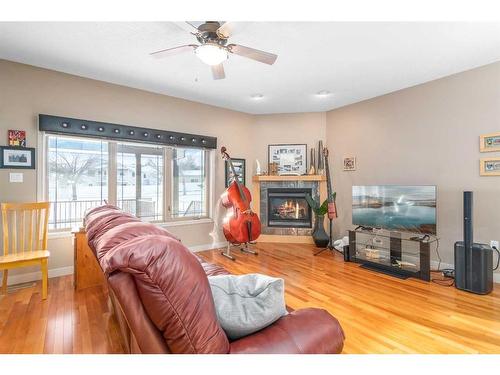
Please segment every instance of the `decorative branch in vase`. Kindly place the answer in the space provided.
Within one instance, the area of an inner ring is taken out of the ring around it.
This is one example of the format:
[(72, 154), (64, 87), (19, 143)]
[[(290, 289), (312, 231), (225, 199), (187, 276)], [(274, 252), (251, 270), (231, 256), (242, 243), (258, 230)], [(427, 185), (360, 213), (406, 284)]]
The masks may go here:
[[(325, 215), (328, 211), (328, 198), (322, 203), (320, 204), (319, 200), (315, 200), (311, 195), (307, 194), (305, 198), (315, 215), (315, 219), (314, 228), (312, 234), (313, 240), (317, 247), (324, 248), (328, 246), (329, 242), (329, 237), (325, 230), (324, 225), (324, 219)], [(336, 196), (336, 192), (333, 192), (332, 199), (334, 200)]]

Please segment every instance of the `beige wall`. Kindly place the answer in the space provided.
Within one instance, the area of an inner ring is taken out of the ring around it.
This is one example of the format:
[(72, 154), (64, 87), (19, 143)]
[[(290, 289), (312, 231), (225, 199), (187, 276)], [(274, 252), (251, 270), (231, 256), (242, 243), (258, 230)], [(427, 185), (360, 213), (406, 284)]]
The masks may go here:
[[(152, 93), (10, 62), (0, 60), (0, 144), (7, 144), (7, 129), (22, 129), (27, 131), (27, 146), (38, 147), (37, 114), (43, 113), (108, 122), (134, 125), (152, 128), (205, 134), (218, 137), (219, 145), (225, 144), (229, 150), (239, 149), (240, 156), (250, 158), (252, 147), (245, 141), (248, 139), (252, 117), (246, 114)], [(36, 182), (36, 171), (24, 171), (24, 183), (8, 183), (8, 175), (12, 170), (0, 170), (0, 201), (32, 201), (37, 199)], [(176, 226), (169, 229), (180, 236), (188, 246), (208, 245), (213, 241), (209, 234), (214, 226), (209, 223), (189, 226)], [(68, 237), (49, 240), (49, 245), (52, 251), (50, 262), (50, 269), (72, 266), (72, 252), (71, 241)], [(217, 156), (215, 179), (216, 183), (216, 193), (220, 194), (224, 188), (224, 170), (223, 161)], [(33, 268), (21, 272), (33, 272)]]
[[(38, 147), (37, 115), (42, 113), (161, 129), (205, 134), (218, 137), (218, 146), (225, 145), (233, 156), (247, 159), (247, 179), (252, 177), (257, 156), (266, 170), (268, 143), (306, 143), (304, 133), (308, 134), (307, 138), (310, 148), (319, 138), (325, 139), (325, 114), (255, 116), (148, 92), (16, 63), (0, 60), (0, 145), (7, 144), (7, 129), (26, 129), (28, 147)], [(37, 174), (35, 170), (23, 171), (24, 183), (8, 183), (10, 170), (0, 170), (0, 201), (32, 201), (37, 199)], [(169, 227), (188, 246), (197, 248), (209, 245), (215, 240), (209, 235), (215, 229), (212, 223)], [(71, 238), (51, 238), (49, 245), (52, 252), (49, 266), (54, 276), (73, 265)], [(217, 152), (215, 177), (217, 197), (224, 189), (224, 163)], [(216, 231), (215, 242), (223, 241), (220, 231)], [(37, 269), (26, 269), (11, 273), (31, 273)]]
[[(500, 131), (500, 63), (490, 65), (325, 113), (262, 115), (255, 116), (166, 96), (6, 61), (0, 60), (0, 144), (6, 144), (7, 129), (22, 129), (27, 131), (28, 147), (37, 147), (37, 114), (42, 113), (155, 128), (206, 134), (218, 137), (218, 144), (227, 146), (232, 156), (247, 159), (247, 180), (254, 174), (256, 157), (261, 163), (263, 170), (267, 170), (267, 145), (275, 143), (304, 143), (316, 148), (318, 140), (325, 140), (333, 158), (332, 169), (341, 217), (335, 226), (336, 236), (343, 235), (351, 225), (351, 185), (356, 184), (436, 184), (438, 188), (438, 225), (443, 261), (453, 263), (452, 243), (462, 237), (461, 214), (463, 189), (475, 190), (475, 238), (479, 241), (500, 240), (500, 177), (479, 177), (479, 160), (478, 139), (479, 134)], [(24, 171), (24, 184), (9, 184), (8, 170), (0, 170), (0, 201), (27, 201), (36, 199), (36, 171)], [(170, 227), (190, 248), (212, 244), (213, 223)], [(50, 239), (52, 254), (50, 266), (54, 273), (72, 267), (72, 241), (67, 237)], [(217, 153), (215, 175), (217, 196), (224, 190), (224, 164)], [(342, 172), (342, 156), (357, 156), (359, 168), (354, 172)], [(219, 231), (215, 242), (223, 240)]]
[[(474, 191), (474, 231), (476, 241), (488, 243), (492, 240), (500, 240), (500, 177), (479, 177), (479, 157), (500, 156), (500, 153), (479, 153), (479, 134), (500, 131), (500, 63), (493, 64), (328, 112), (327, 117), (327, 142), (333, 157), (333, 173), (340, 217), (336, 226), (337, 235), (344, 234), (351, 226), (351, 185), (392, 184), (426, 184), (437, 185), (438, 193), (437, 223), (441, 254), (444, 262), (453, 264), (453, 243), (462, 238), (462, 193), (465, 189)], [(342, 172), (342, 160), (343, 156), (357, 156), (357, 170), (353, 172)]]
[[(259, 161), (263, 170), (267, 170), (268, 144), (291, 144), (296, 143), (308, 145), (308, 154), (307, 156), (309, 164), (310, 147), (314, 147), (317, 152), (318, 146), (318, 141), (321, 140), (325, 143), (326, 135), (326, 114), (323, 112), (320, 113), (275, 114), (273, 115), (258, 115), (254, 116), (254, 121), (252, 125), (252, 139), (259, 146), (254, 148), (254, 152), (255, 156)], [(255, 172), (255, 160), (253, 160), (253, 172)]]

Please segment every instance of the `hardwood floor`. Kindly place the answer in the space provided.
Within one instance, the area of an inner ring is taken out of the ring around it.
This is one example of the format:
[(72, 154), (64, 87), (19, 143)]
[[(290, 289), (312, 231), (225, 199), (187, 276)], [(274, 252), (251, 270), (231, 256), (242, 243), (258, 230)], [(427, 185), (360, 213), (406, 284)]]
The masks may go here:
[(41, 287), (39, 281), (36, 286), (10, 292), (7, 296), (0, 296), (0, 353), (55, 353), (60, 354), (83, 353), (123, 353), (117, 323), (109, 311), (107, 304), (107, 292), (101, 287), (94, 287), (79, 291), (75, 291), (72, 284), (72, 276), (66, 276), (49, 279), (49, 291), (47, 300), (41, 301)]
[(207, 260), (218, 263), (234, 274), (252, 273), (256, 272), (284, 278), (287, 304), (294, 309), (305, 307), (320, 307), (326, 309), (339, 320), (346, 334), (344, 353), (500, 353), (500, 285), (496, 284), (492, 294), (484, 296), (476, 295), (458, 290), (454, 287), (447, 287), (415, 279), (403, 280), (359, 268), (358, 264), (344, 262), (341, 254), (333, 254), (326, 251), (315, 257), (311, 254), (316, 250), (313, 246), (294, 244), (258, 244), (259, 255), (255, 256), (234, 251), (238, 261), (234, 262), (213, 251), (198, 253)]
[[(233, 252), (238, 260), (234, 262), (220, 255), (218, 250), (197, 253), (208, 260), (222, 265), (235, 274), (252, 273), (257, 272), (285, 278), (286, 304), (295, 309), (309, 306), (325, 308), (341, 322), (346, 334), (344, 353), (500, 353), (500, 285), (496, 284), (492, 295), (480, 296), (460, 291), (456, 289), (414, 279), (403, 280), (361, 269), (357, 264), (343, 262), (341, 255), (325, 252), (314, 258), (312, 254), (315, 249), (311, 246), (296, 244), (258, 244), (259, 256)], [(0, 296), (0, 353), (122, 353), (117, 324), (108, 309), (106, 291), (98, 286), (74, 292), (71, 276), (49, 279), (49, 295), (46, 301), (41, 300), (39, 283), (34, 287), (12, 291), (6, 296)]]

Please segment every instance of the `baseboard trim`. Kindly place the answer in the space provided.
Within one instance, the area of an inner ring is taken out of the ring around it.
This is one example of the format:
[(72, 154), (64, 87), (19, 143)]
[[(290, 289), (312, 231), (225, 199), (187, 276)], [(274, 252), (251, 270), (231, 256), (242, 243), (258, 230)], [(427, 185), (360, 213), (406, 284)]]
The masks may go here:
[(258, 243), (280, 243), (301, 244), (314, 244), (312, 236), (285, 235), (281, 235), (261, 234), (257, 240)]
[[(41, 280), (41, 271), (32, 272), (9, 276), (8, 281), (8, 285), (14, 285), (29, 282)], [(218, 242), (214, 243), (194, 246), (190, 246), (189, 249), (193, 252), (197, 252), (227, 247), (227, 242)], [(74, 266), (67, 266), (48, 270), (49, 278), (50, 278), (74, 274)], [(440, 269), (454, 269), (454, 265), (441, 262)], [(493, 279), (495, 283), (500, 283), (500, 272), (494, 272)], [(437, 261), (431, 261), (431, 269), (437, 269), (438, 263)]]
[(227, 242), (217, 242), (215, 243), (207, 244), (194, 246), (190, 246), (187, 248), (193, 252), (198, 252), (207, 250), (211, 250), (220, 248), (224, 248), (227, 246)]
[[(41, 271), (35, 271), (37, 272), (32, 272), (19, 274), (10, 276), (9, 274), (7, 285), (13, 285), (35, 281), (41, 280), (42, 276)], [(72, 275), (74, 272), (74, 266), (67, 266), (69, 267), (64, 267), (52, 269), (48, 269), (48, 277), (50, 278), (63, 276), (68, 275)]]

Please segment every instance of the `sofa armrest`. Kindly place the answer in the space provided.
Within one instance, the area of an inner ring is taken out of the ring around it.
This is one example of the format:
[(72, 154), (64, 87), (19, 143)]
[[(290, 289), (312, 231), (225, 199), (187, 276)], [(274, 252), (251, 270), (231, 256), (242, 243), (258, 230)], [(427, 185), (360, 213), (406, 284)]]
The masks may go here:
[(242, 338), (235, 341), (230, 344), (230, 354), (330, 354), (339, 353), (342, 351), (344, 339), (344, 333), (338, 321), (325, 310), (314, 308), (307, 308), (294, 311), (283, 317), (268, 327), (251, 335)]

